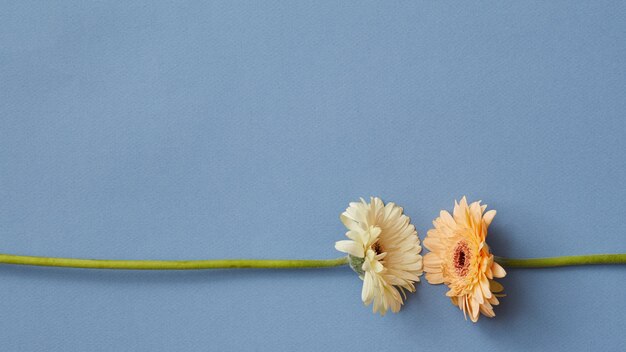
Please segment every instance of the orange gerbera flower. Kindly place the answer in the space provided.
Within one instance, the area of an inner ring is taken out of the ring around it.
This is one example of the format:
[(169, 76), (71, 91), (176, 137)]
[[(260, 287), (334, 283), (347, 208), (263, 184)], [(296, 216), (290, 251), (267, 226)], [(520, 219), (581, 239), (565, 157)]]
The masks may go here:
[(500, 304), (497, 298), (502, 296), (503, 287), (492, 278), (502, 278), (507, 274), (499, 264), (495, 262), (486, 241), (488, 227), (496, 213), (495, 209), (485, 212), (487, 206), (475, 201), (469, 206), (464, 196), (459, 204), (455, 201), (453, 215), (444, 210), (440, 211), (440, 216), (433, 221), (434, 229), (429, 230), (424, 241), (424, 246), (431, 251), (423, 257), (425, 276), (430, 284), (446, 284), (450, 290), (445, 294), (451, 298), (452, 303), (460, 308), (465, 316), (469, 315), (473, 322), (477, 321), (480, 313), (488, 317), (495, 317), (493, 306)]

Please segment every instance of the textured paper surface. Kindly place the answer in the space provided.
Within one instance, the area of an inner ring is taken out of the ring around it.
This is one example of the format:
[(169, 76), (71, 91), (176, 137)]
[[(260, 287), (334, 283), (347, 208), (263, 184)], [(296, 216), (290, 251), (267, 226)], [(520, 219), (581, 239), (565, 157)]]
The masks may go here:
[[(275, 2), (74, 2), (55, 3), (5, 2), (0, 8), (0, 250), (20, 254), (101, 258), (190, 259), (234, 257), (285, 258), (331, 258), (340, 255), (332, 247), (345, 231), (338, 217), (350, 201), (373, 194), (402, 205), (423, 237), (441, 208), (451, 209), (455, 198), (481, 199), (497, 211), (489, 241), (498, 255), (523, 257), (626, 251), (626, 27), (624, 3), (601, 1), (448, 3)], [(595, 267), (540, 270), (511, 270), (503, 283), (508, 294), (496, 310), (497, 318), (472, 324), (444, 296), (445, 288), (420, 284), (400, 314), (379, 318), (360, 303), (360, 282), (349, 268), (297, 271), (150, 272), (146, 273), (0, 267), (0, 343), (5, 351), (167, 351), (246, 350), (305, 351), (412, 350), (515, 351), (538, 350), (626, 350), (625, 267)]]

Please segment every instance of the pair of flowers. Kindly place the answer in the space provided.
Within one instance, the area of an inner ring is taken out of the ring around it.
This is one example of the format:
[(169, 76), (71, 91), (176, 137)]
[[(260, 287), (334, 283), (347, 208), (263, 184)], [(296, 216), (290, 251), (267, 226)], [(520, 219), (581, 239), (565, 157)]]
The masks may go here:
[(373, 304), (373, 311), (384, 315), (387, 311), (398, 312), (406, 296), (406, 290), (413, 293), (423, 271), (429, 284), (446, 284), (450, 289), (446, 294), (459, 309), (475, 323), (481, 314), (494, 318), (493, 306), (500, 304), (497, 298), (502, 296), (503, 287), (494, 278), (503, 278), (507, 273), (494, 259), (486, 242), (488, 228), (496, 213), (494, 209), (486, 212), (486, 206), (476, 202), (468, 204), (465, 197), (455, 203), (453, 215), (443, 209), (433, 223), (434, 228), (428, 231), (424, 244), (429, 251), (423, 258), (420, 254), (422, 249), (415, 227), (400, 207), (393, 203), (384, 204), (380, 198), (372, 197), (369, 204), (364, 200), (352, 203), (341, 216), (341, 220), (348, 230), (346, 235), (350, 240), (337, 241), (334, 248), (348, 254), (350, 265), (363, 281), (362, 298), (365, 305)]

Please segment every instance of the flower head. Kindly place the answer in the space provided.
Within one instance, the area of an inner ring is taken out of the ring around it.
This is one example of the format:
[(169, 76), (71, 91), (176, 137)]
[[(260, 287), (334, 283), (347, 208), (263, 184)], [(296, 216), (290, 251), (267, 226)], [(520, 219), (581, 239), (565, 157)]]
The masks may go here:
[(475, 201), (469, 206), (464, 196), (460, 202), (455, 204), (452, 216), (446, 211), (442, 210), (439, 217), (434, 220), (434, 229), (429, 230), (424, 241), (425, 247), (431, 251), (424, 256), (424, 267), (427, 281), (432, 284), (446, 284), (450, 290), (445, 294), (451, 298), (452, 303), (460, 308), (465, 316), (469, 315), (473, 322), (477, 321), (480, 313), (488, 317), (495, 317), (493, 306), (500, 304), (497, 298), (502, 296), (503, 287), (492, 279), (505, 277), (506, 272), (494, 259), (486, 242), (487, 230), (496, 213), (495, 209), (485, 212), (487, 206)]
[(393, 203), (384, 204), (380, 198), (371, 197), (369, 204), (361, 198), (361, 202), (352, 202), (340, 218), (348, 230), (346, 236), (351, 239), (336, 242), (335, 247), (339, 251), (348, 253), (350, 265), (359, 275), (363, 281), (362, 300), (367, 306), (373, 302), (373, 311), (384, 315), (389, 308), (394, 312), (398, 312), (403, 302), (404, 290), (415, 292), (414, 282), (419, 281), (419, 277), (422, 273), (422, 265), (421, 248), (417, 233), (409, 218), (403, 214), (403, 209)]

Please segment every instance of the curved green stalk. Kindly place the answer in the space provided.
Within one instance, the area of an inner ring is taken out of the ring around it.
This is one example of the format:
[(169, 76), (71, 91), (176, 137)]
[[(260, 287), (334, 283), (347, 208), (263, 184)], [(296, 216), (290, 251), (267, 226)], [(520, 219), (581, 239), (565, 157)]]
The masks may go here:
[(87, 259), (63, 258), (28, 256), (5, 254), (0, 254), (0, 263), (18, 265), (61, 267), (76, 268), (99, 269), (138, 270), (192, 270), (215, 269), (253, 268), (266, 269), (290, 269), (335, 267), (347, 264), (347, 256), (335, 259), (317, 260), (290, 260), (258, 259), (230, 259), (208, 260), (113, 260)]
[(494, 256), (495, 261), (503, 266), (513, 268), (533, 268), (556, 267), (582, 265), (615, 264), (626, 264), (626, 253), (622, 254), (601, 254), (587, 255), (565, 256), (542, 258), (528, 258), (524, 259), (518, 258), (507, 258)]

